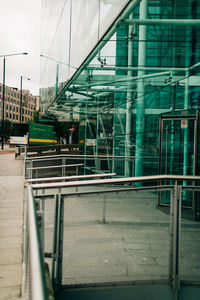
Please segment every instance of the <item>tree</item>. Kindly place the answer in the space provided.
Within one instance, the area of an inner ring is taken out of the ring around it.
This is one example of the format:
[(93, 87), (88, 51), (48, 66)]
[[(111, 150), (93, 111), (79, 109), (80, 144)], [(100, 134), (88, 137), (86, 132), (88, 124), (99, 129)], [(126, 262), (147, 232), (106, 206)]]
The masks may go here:
[[(9, 120), (5, 119), (7, 120), (4, 120), (4, 134), (3, 134), (6, 141), (10, 136), (11, 128), (12, 124)], [(2, 136), (2, 119), (0, 122), (0, 136)]]
[(31, 121), (31, 122), (35, 123), (39, 123), (39, 110), (37, 110), (33, 112), (33, 117)]

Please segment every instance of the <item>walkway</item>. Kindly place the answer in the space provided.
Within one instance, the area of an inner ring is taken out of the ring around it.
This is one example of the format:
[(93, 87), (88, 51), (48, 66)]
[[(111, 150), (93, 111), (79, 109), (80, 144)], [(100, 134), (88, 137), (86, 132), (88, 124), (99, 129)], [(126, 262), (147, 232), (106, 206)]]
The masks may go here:
[(0, 150), (0, 299), (7, 299), (12, 300), (17, 299), (21, 299), (22, 275), (22, 248), (23, 240), (22, 236), (23, 228), (23, 181), (24, 183), (23, 174), (23, 160), (15, 160), (15, 156), (13, 150), (9, 149), (5, 146), (4, 151)]

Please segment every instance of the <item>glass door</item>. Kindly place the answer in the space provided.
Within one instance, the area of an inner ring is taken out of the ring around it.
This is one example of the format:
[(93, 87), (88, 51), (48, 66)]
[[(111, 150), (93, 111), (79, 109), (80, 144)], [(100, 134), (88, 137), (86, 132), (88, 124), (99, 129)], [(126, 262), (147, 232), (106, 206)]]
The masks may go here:
[[(196, 124), (196, 118), (191, 119), (187, 118), (182, 118), (178, 117), (162, 119), (161, 121), (160, 134), (160, 174), (175, 175), (195, 175), (196, 144), (195, 140)], [(192, 207), (193, 203), (193, 193), (184, 191), (182, 199), (184, 207)], [(168, 205), (170, 200), (169, 193), (167, 192), (161, 192), (159, 199), (159, 204)], [(187, 185), (191, 183), (185, 181), (183, 184)], [(169, 184), (171, 182), (164, 182)]]

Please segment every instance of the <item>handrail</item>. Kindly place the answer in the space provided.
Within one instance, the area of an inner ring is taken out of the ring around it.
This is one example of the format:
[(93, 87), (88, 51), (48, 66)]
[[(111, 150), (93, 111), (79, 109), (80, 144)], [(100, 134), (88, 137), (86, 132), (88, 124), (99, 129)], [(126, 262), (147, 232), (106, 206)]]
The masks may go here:
[(111, 177), (116, 175), (116, 173), (103, 173), (99, 174), (94, 174), (84, 175), (72, 176), (56, 177), (41, 178), (27, 179), (28, 184), (29, 183), (32, 182), (36, 182), (53, 181), (70, 180), (79, 179), (84, 179), (91, 178), (96, 177), (94, 178), (107, 177)]
[(46, 288), (45, 276), (44, 269), (43, 256), (42, 251), (40, 245), (40, 241), (37, 223), (37, 218), (35, 210), (34, 201), (32, 191), (32, 189), (30, 185), (28, 185), (28, 224), (29, 246), (30, 259), (31, 287), (31, 294), (33, 300), (48, 300), (48, 294)]
[(103, 179), (99, 180), (77, 181), (67, 182), (52, 183), (36, 184), (32, 184), (32, 187), (35, 189), (53, 188), (70, 187), (77, 186), (75, 187), (82, 186), (90, 186), (100, 184), (98, 185), (107, 184), (114, 184), (118, 183), (119, 184), (124, 183), (128, 183), (154, 181), (169, 180), (173, 180), (177, 181), (179, 180), (183, 181), (186, 180), (191, 181), (195, 181), (200, 180), (200, 176), (194, 176), (174, 175), (154, 175), (152, 176), (129, 177), (125, 178)]
[(59, 168), (66, 167), (66, 168), (70, 167), (74, 167), (83, 166), (83, 164), (72, 164), (68, 165), (58, 165), (50, 166), (36, 167), (31, 167), (26, 169), (29, 170), (35, 170), (46, 169)]
[(80, 158), (84, 159), (82, 158), (90, 159), (94, 158), (95, 159), (99, 158), (106, 159), (110, 158), (111, 159), (115, 158), (124, 159), (124, 158), (131, 159), (135, 159), (135, 156), (122, 156), (104, 155), (88, 155), (64, 154), (60, 154), (56, 155), (41, 156), (29, 157), (25, 157), (25, 160), (37, 160), (41, 159), (42, 161), (46, 159), (48, 160), (50, 158), (55, 159), (66, 158), (70, 157), (69, 158), (81, 159)]

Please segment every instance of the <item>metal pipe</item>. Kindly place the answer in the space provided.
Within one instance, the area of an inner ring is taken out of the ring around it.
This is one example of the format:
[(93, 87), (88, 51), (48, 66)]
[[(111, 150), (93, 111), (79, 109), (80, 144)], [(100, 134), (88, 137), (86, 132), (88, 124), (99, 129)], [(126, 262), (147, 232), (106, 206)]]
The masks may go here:
[(119, 21), (119, 25), (147, 25), (145, 26), (152, 25), (166, 25), (189, 26), (199, 26), (200, 24), (200, 20), (198, 19), (193, 20), (185, 19), (146, 19), (144, 16), (144, 18), (129, 20), (131, 19), (121, 20)]
[[(81, 155), (65, 154), (60, 154), (58, 155), (41, 156), (33, 157), (27, 157), (26, 160), (37, 161), (43, 161), (51, 159), (49, 158), (56, 159), (61, 159), (63, 157), (67, 157), (75, 159), (85, 158), (86, 157), (87, 159), (96, 158), (108, 159), (104, 156), (106, 155)], [(122, 158), (122, 159), (126, 156), (116, 156), (110, 155), (109, 158)], [(128, 156), (128, 158), (136, 158), (133, 156)]]
[[(80, 90), (84, 89), (86, 87), (100, 86), (105, 85), (113, 85), (117, 83), (123, 82), (127, 82), (140, 80), (150, 78), (162, 76), (167, 75), (171, 73), (171, 71), (159, 72), (160, 73), (147, 74), (146, 75), (144, 71), (140, 71), (139, 73), (138, 71), (138, 76), (130, 77), (127, 76), (122, 78), (113, 80), (111, 81), (99, 82), (83, 85), (80, 86), (80, 89), (77, 86), (77, 90)], [(140, 54), (139, 57), (140, 61), (144, 58), (146, 50), (145, 52)], [(147, 43), (143, 41), (139, 43), (139, 45), (142, 43)], [(138, 47), (141, 48), (143, 48), (144, 44), (142, 47)]]
[(4, 112), (5, 96), (5, 58), (4, 56), (3, 63), (3, 84), (2, 99), (2, 125), (1, 123), (2, 127), (1, 139), (2, 147), (2, 151), (4, 148)]
[[(130, 100), (132, 97), (132, 92), (127, 92), (126, 105), (126, 126), (125, 145), (125, 156), (130, 156), (130, 145), (131, 139), (130, 141), (131, 127), (131, 117), (132, 101)], [(128, 66), (132, 66), (133, 64), (133, 42), (134, 41), (130, 40), (128, 42)], [(128, 177), (130, 176), (130, 160), (126, 159), (125, 160), (125, 176)], [(130, 25), (129, 28), (129, 34), (128, 32), (129, 37), (130, 37), (133, 31), (133, 25)], [(132, 71), (130, 70), (128, 70), (128, 74), (127, 75), (131, 77), (132, 75)], [(133, 13), (131, 13), (129, 17), (129, 19), (133, 20)], [(131, 83), (129, 83), (129, 87), (131, 90)]]
[(200, 66), (200, 62), (199, 62), (195, 64), (188, 69), (191, 70), (195, 69), (195, 68)]
[[(95, 67), (89, 66), (85, 68), (88, 70), (101, 71), (114, 71), (118, 70), (135, 71), (172, 71), (181, 71), (185, 72), (186, 69), (189, 69), (187, 68), (179, 68), (161, 67), (134, 67), (126, 66), (128, 67), (110, 66), (99, 67), (93, 66)], [(198, 67), (200, 64), (199, 62), (195, 67)], [(190, 69), (192, 68), (194, 67), (190, 67)]]
[(72, 167), (83, 166), (83, 164), (72, 164), (70, 165), (59, 165), (49, 166), (39, 167), (35, 167), (27, 168), (27, 170), (31, 169), (32, 170), (47, 169), (58, 168), (68, 167)]
[(59, 65), (57, 62), (56, 71), (56, 97), (58, 95), (59, 85)]
[(46, 290), (45, 275), (44, 271), (43, 254), (41, 248), (37, 223), (37, 218), (35, 210), (34, 201), (32, 191), (32, 189), (30, 185), (28, 185), (28, 224), (29, 240), (30, 262), (31, 268), (30, 266), (31, 280), (31, 288), (32, 298), (30, 299), (37, 300), (47, 300), (48, 298), (47, 292)]
[[(137, 91), (136, 114), (136, 146), (135, 153), (136, 157), (135, 166), (135, 176), (139, 176), (143, 175), (143, 167), (142, 158), (143, 154), (142, 151), (144, 144), (144, 132), (145, 120), (144, 121), (145, 114), (145, 88), (144, 81), (143, 79), (147, 76), (149, 75), (145, 75), (145, 71), (138, 71), (138, 76), (141, 80), (138, 81)], [(139, 35), (138, 58), (138, 65), (139, 67), (147, 65), (146, 64), (146, 46), (147, 34), (147, 30), (146, 26), (140, 26), (139, 31)], [(143, 0), (140, 4), (140, 18), (142, 19), (146, 19), (148, 15), (148, 0)]]
[[(187, 175), (187, 171), (188, 157), (188, 124), (187, 125), (187, 128), (184, 128), (184, 149), (183, 166), (183, 175)], [(185, 90), (184, 109), (188, 109), (189, 107), (189, 72), (187, 69), (186, 73)], [(187, 123), (190, 121), (188, 120), (186, 120)]]
[(23, 102), (23, 97), (22, 82), (24, 77), (25, 79), (29, 80), (31, 79), (23, 76), (20, 76), (20, 122), (23, 122), (24, 120), (24, 116), (25, 114), (23, 112), (23, 105), (24, 107)]
[(20, 122), (22, 122), (22, 75), (20, 78)]
[[(102, 190), (98, 190), (98, 193), (96, 190), (80, 191), (72, 191), (65, 193), (67, 192), (62, 193), (63, 198), (64, 197), (66, 196), (83, 195), (100, 194), (116, 193), (134, 191), (136, 192), (141, 191), (170, 191), (175, 187), (170, 185), (169, 186), (163, 185), (162, 186), (158, 186), (142, 187), (137, 187), (123, 188), (118, 188)], [(41, 199), (45, 199), (51, 197), (52, 197), (56, 194), (52, 193), (53, 194), (49, 193), (47, 194), (37, 196)], [(35, 196), (36, 198), (38, 197), (36, 196)]]
[(146, 182), (150, 181), (171, 180), (177, 180), (182, 181), (186, 180), (191, 181), (196, 181), (200, 180), (200, 176), (194, 176), (174, 175), (155, 175), (151, 176), (145, 176), (131, 177), (123, 178), (105, 179), (97, 180), (77, 181), (67, 182), (51, 183), (37, 184), (33, 184), (32, 187), (33, 189), (52, 188), (70, 187), (77, 186), (88, 186), (108, 184), (122, 184), (132, 182)]
[(83, 175), (73, 176), (57, 177), (42, 178), (28, 179), (27, 181), (28, 183), (33, 182), (31, 183), (36, 182), (53, 181), (70, 180), (72, 180), (77, 179), (75, 180), (82, 179), (92, 178), (95, 177), (95, 178), (102, 177), (111, 177), (116, 175), (116, 173), (102, 173), (100, 174), (95, 174)]

